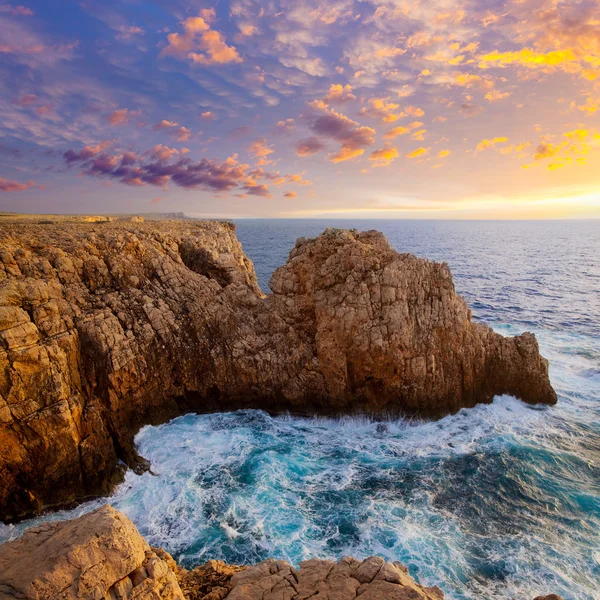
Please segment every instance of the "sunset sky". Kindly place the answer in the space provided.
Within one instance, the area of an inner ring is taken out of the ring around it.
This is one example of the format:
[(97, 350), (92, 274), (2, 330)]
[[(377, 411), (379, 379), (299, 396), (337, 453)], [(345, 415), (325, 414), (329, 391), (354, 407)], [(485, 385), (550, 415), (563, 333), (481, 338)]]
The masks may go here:
[(0, 0), (0, 134), (0, 210), (47, 213), (126, 213), (183, 211), (192, 216), (223, 217), (519, 218), (600, 217), (600, 0), (243, 0), (219, 1), (171, 0), (44, 0), (5, 4)]

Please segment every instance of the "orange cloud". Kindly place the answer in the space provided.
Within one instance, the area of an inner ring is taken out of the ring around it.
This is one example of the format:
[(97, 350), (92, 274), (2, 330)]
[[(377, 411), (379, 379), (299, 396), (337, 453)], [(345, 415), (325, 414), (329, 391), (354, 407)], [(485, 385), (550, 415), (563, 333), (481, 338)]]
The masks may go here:
[(340, 151), (330, 156), (330, 160), (334, 163), (337, 163), (352, 159), (362, 155), (365, 151), (364, 148), (355, 148), (347, 146), (342, 146)]
[(406, 116), (406, 113), (400, 112), (401, 113), (395, 112), (400, 109), (400, 105), (392, 102), (388, 102), (388, 98), (374, 98), (367, 100), (368, 106), (361, 109), (360, 114), (382, 119), (385, 122), (394, 122)]
[(356, 96), (352, 92), (352, 86), (348, 85), (344, 86), (340, 84), (332, 84), (327, 94), (323, 97), (323, 101), (329, 104), (342, 103), (356, 99)]
[(570, 104), (571, 109), (577, 109), (590, 115), (595, 114), (600, 108), (600, 97), (595, 98), (591, 97), (587, 97), (584, 104), (577, 105), (575, 101)]
[(596, 69), (600, 68), (600, 57), (585, 53), (580, 47), (542, 52), (527, 48), (518, 51), (506, 52), (501, 52), (497, 50), (479, 57), (479, 67), (485, 69), (491, 66), (505, 67), (515, 65), (533, 69), (540, 69), (544, 72), (549, 72), (560, 70), (570, 73), (576, 73), (585, 79), (592, 80), (597, 77)]
[(447, 150), (442, 150), (437, 154), (437, 158), (444, 158), (448, 156), (451, 153), (450, 150), (445, 149)]
[(274, 152), (272, 148), (264, 137), (261, 137), (252, 142), (248, 148), (248, 152), (254, 157), (258, 159), (257, 166), (261, 166), (267, 164), (273, 164), (274, 161), (270, 160), (266, 158)]
[(375, 162), (374, 167), (383, 167), (387, 166), (394, 160), (399, 157), (399, 153), (396, 147), (387, 144), (382, 148), (374, 151), (370, 153), (369, 160)]
[(493, 102), (501, 100), (511, 96), (511, 92), (501, 92), (497, 90), (493, 89), (485, 95), (485, 97), (488, 101)]
[(405, 112), (409, 115), (416, 117), (420, 117), (424, 115), (425, 113), (423, 109), (412, 106), (409, 106), (405, 108)]
[(171, 56), (190, 59), (192, 62), (204, 65), (239, 63), (243, 61), (236, 48), (226, 44), (225, 37), (221, 32), (211, 29), (210, 23), (215, 19), (215, 9), (203, 9), (198, 17), (190, 17), (182, 22), (184, 33), (172, 33), (167, 36), (168, 44), (161, 52), (159, 56)]
[(488, 148), (492, 148), (498, 144), (507, 142), (509, 138), (503, 137), (496, 137), (492, 139), (484, 139), (480, 142), (478, 144), (476, 148), (477, 151), (482, 151)]
[(422, 156), (423, 156), (429, 152), (430, 148), (427, 148), (421, 147), (419, 148), (406, 154), (405, 156), (410, 159), (415, 158)]
[(412, 130), (422, 126), (423, 124), (422, 122), (416, 121), (405, 127), (399, 126), (391, 129), (384, 134), (384, 139), (393, 139), (398, 136), (406, 134)]
[(284, 197), (287, 198), (292, 199), (290, 198), (295, 198), (297, 197), (297, 193), (292, 191), (289, 191), (284, 193)]
[(211, 111), (206, 111), (201, 114), (201, 118), (205, 120), (214, 120), (215, 116)]

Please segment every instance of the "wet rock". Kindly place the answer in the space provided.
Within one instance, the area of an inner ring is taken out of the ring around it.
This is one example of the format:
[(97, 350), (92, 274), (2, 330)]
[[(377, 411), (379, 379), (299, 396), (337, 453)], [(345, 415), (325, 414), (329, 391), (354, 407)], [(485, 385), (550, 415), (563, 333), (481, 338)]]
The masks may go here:
[(329, 230), (314, 240), (299, 240), (286, 262), (271, 278), (272, 294), (265, 298), (258, 287), (253, 265), (243, 252), (231, 223), (202, 221), (124, 222), (59, 222), (52, 224), (0, 223), (0, 519), (20, 519), (46, 508), (109, 492), (122, 475), (121, 462), (139, 471), (148, 466), (136, 453), (132, 438), (142, 425), (161, 423), (185, 412), (251, 408), (307, 414), (412, 414), (440, 416), (508, 392), (529, 402), (556, 402), (534, 335), (506, 338), (473, 321), (465, 301), (456, 295), (448, 267), (394, 251), (381, 233)]

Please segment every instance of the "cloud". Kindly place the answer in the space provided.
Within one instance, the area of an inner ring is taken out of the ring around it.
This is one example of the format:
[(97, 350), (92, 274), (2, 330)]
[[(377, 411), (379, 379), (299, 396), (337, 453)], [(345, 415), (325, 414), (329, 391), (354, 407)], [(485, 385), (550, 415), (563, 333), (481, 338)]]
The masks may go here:
[(151, 151), (151, 155), (155, 160), (162, 161), (168, 161), (181, 152), (176, 149), (165, 146), (161, 144), (157, 144)]
[(209, 120), (210, 121), (215, 119), (215, 114), (210, 111), (206, 111), (201, 114), (201, 118), (205, 120)]
[(325, 149), (326, 145), (316, 136), (311, 136), (311, 137), (301, 140), (296, 143), (296, 154), (302, 157), (311, 155)]
[[(196, 161), (178, 156), (178, 150), (159, 145), (140, 155), (130, 152), (120, 154), (110, 155), (98, 150), (101, 145), (93, 147), (87, 147), (79, 151), (69, 150), (63, 154), (66, 163), (70, 166), (77, 164), (81, 167), (83, 174), (107, 179), (115, 179), (126, 185), (137, 186), (151, 185), (165, 188), (170, 183), (186, 189), (197, 189), (214, 192), (231, 192), (235, 190), (243, 190), (246, 194), (267, 197), (271, 197), (267, 184), (258, 181), (262, 179), (273, 181), (282, 177), (277, 173), (271, 173), (258, 169), (253, 169), (247, 164), (240, 163), (236, 154), (222, 161), (215, 159), (203, 159)], [(299, 176), (285, 176), (290, 181), (296, 181), (295, 177), (299, 177), (301, 185), (305, 181)]]
[(375, 130), (369, 127), (363, 126), (344, 115), (333, 110), (318, 106), (324, 113), (313, 120), (310, 126), (311, 130), (319, 136), (328, 137), (337, 141), (341, 144), (340, 151), (330, 156), (330, 160), (335, 163), (345, 161), (363, 154), (366, 147), (372, 145), (375, 140)]
[(9, 192), (24, 191), (30, 188), (35, 186), (35, 181), (31, 180), (25, 183), (20, 182), (15, 180), (11, 180), (1, 177), (0, 178), (0, 192)]
[(116, 39), (123, 40), (128, 40), (132, 38), (137, 35), (141, 35), (145, 32), (141, 27), (137, 26), (127, 26), (121, 25), (123, 26), (119, 26), (117, 36), (116, 34)]
[(369, 160), (374, 162), (374, 166), (379, 167), (383, 167), (387, 166), (394, 160), (399, 157), (399, 153), (396, 147), (386, 144), (383, 148), (372, 151), (369, 157)]
[(162, 129), (178, 127), (178, 123), (173, 121), (165, 120), (163, 119), (161, 122), (154, 126), (155, 131), (156, 130), (160, 130)]
[(447, 157), (451, 152), (450, 150), (446, 149), (438, 152), (437, 157), (439, 159)]
[(367, 102), (368, 106), (361, 109), (360, 114), (382, 119), (383, 121), (387, 123), (396, 121), (406, 116), (406, 113), (402, 112), (396, 112), (400, 110), (400, 105), (389, 101), (389, 98), (375, 98), (369, 98)]
[(297, 197), (297, 193), (293, 192), (294, 191), (289, 191), (284, 193), (284, 197), (290, 199), (295, 198)]
[(534, 160), (538, 161), (552, 158), (556, 158), (558, 162), (554, 161), (546, 166), (552, 171), (573, 163), (585, 163), (585, 156), (591, 149), (600, 147), (600, 134), (593, 130), (581, 128), (569, 131), (562, 134), (563, 141), (557, 143), (553, 143), (549, 141), (544, 141), (537, 146), (534, 155)]
[(159, 56), (172, 56), (178, 58), (188, 58), (194, 63), (207, 66), (218, 64), (241, 63), (243, 59), (234, 46), (228, 46), (222, 33), (211, 28), (210, 24), (215, 18), (215, 9), (203, 9), (199, 17), (190, 17), (182, 22), (184, 33), (172, 33), (167, 36), (168, 44), (161, 52)]
[(111, 126), (123, 125), (128, 122), (128, 118), (129, 112), (127, 108), (119, 109), (114, 111), (110, 116), (109, 114), (108, 120)]
[(423, 109), (412, 106), (409, 106), (405, 108), (405, 112), (409, 115), (413, 116), (414, 117), (420, 117), (422, 116), (426, 113)]
[(191, 130), (187, 128), (182, 126), (173, 132), (177, 140), (177, 141), (182, 142), (189, 140), (191, 136)]
[(296, 129), (295, 119), (291, 118), (286, 119), (278, 121), (275, 125), (275, 130), (278, 132), (290, 132)]
[(545, 73), (551, 73), (557, 70), (578, 74), (585, 79), (593, 79), (597, 76), (593, 72), (600, 67), (600, 58), (596, 55), (587, 53), (579, 47), (567, 48), (545, 52), (541, 52), (527, 47), (517, 51), (500, 52), (496, 50), (490, 53), (479, 56), (479, 67), (485, 69), (491, 66), (503, 68), (514, 65), (532, 69), (538, 69)]
[(268, 164), (272, 164), (275, 162), (266, 158), (274, 152), (274, 151), (265, 138), (261, 137), (262, 138), (258, 138), (251, 143), (248, 148), (248, 153), (255, 158), (259, 159), (256, 165), (261, 166)]
[(21, 5), (16, 6), (12, 6), (7, 4), (2, 4), (4, 5), (0, 5), (0, 13), (8, 14), (16, 16), (32, 16), (35, 14), (33, 10), (29, 8), (25, 7)]
[(430, 148), (427, 148), (421, 147), (419, 148), (406, 154), (405, 156), (410, 159), (415, 158), (426, 155), (429, 152)]
[(511, 92), (501, 92), (497, 90), (494, 89), (487, 93), (486, 93), (485, 97), (489, 102), (493, 102), (501, 100), (511, 96)]
[(14, 103), (23, 106), (30, 106), (34, 105), (39, 101), (38, 97), (34, 94), (26, 94), (14, 100)]
[(577, 104), (574, 100), (571, 104), (569, 108), (574, 109), (587, 113), (588, 117), (594, 114), (600, 110), (600, 97), (592, 97), (590, 96), (586, 98), (586, 102), (582, 104)]
[(486, 149), (495, 147), (498, 143), (506, 143), (509, 139), (505, 137), (496, 137), (492, 139), (484, 139), (477, 144), (476, 151), (482, 151)]
[(329, 104), (339, 104), (354, 100), (357, 98), (352, 92), (353, 88), (349, 85), (344, 86), (340, 84), (331, 84), (330, 88), (326, 95), (321, 99), (325, 102)]
[(422, 126), (423, 122), (416, 121), (404, 127), (405, 126), (398, 126), (391, 129), (387, 131), (384, 135), (384, 139), (393, 139), (398, 136), (403, 135), (410, 132), (410, 131)]
[(81, 150), (77, 152), (71, 149), (70, 149), (63, 153), (63, 157), (68, 164), (85, 161), (99, 154), (109, 146), (111, 142), (107, 141), (104, 141), (95, 145), (90, 145), (84, 146)]

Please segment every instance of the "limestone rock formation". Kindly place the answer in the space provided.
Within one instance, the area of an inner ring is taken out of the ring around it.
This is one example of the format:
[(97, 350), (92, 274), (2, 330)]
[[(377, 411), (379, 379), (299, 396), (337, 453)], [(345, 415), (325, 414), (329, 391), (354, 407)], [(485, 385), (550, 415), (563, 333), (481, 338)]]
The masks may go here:
[(18, 599), (29, 600), (185, 600), (174, 572), (165, 561), (154, 553), (129, 519), (107, 505), (78, 519), (61, 522), (49, 522), (26, 531), (22, 538), (0, 545), (0, 600)]
[(226, 596), (227, 600), (305, 600), (312, 598), (327, 600), (351, 600), (358, 597), (364, 600), (443, 600), (444, 596), (439, 587), (424, 587), (419, 585), (409, 576), (406, 568), (399, 562), (387, 562), (376, 555), (361, 562), (351, 557), (346, 557), (337, 562), (314, 559), (302, 562), (298, 571), (283, 561), (268, 560), (234, 575), (230, 583), (232, 591)]
[(394, 251), (381, 233), (329, 230), (314, 240), (299, 240), (286, 263), (271, 278), (272, 293), (265, 298), (258, 287), (253, 265), (243, 252), (230, 223), (198, 221), (133, 222), (23, 221), (13, 218), (0, 226), (0, 520), (19, 519), (45, 508), (108, 492), (121, 475), (120, 461), (136, 469), (145, 465), (134, 449), (133, 436), (143, 424), (158, 424), (185, 412), (249, 408), (309, 414), (353, 412), (437, 416), (492, 399), (495, 394), (510, 393), (529, 402), (553, 403), (557, 400), (533, 334), (504, 338), (482, 324), (473, 323), (466, 302), (456, 295), (448, 267)]

